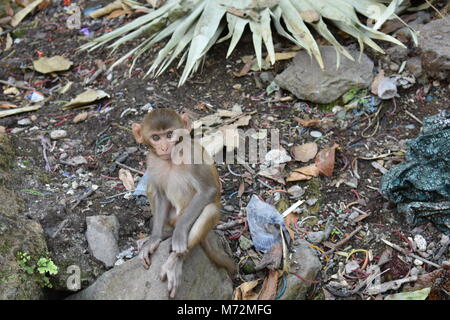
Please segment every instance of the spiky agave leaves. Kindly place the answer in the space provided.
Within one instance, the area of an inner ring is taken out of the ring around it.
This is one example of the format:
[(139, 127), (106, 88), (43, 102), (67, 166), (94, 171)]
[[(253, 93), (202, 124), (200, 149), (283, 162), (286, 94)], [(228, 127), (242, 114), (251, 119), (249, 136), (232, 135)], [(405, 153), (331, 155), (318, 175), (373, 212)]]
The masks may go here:
[[(318, 61), (319, 66), (324, 67), (318, 45), (310, 31), (311, 28), (334, 46), (338, 55), (337, 66), (339, 66), (339, 56), (343, 55), (352, 60), (354, 59), (337, 40), (329, 29), (325, 21), (333, 23), (337, 27), (357, 39), (362, 53), (365, 44), (380, 52), (384, 52), (372, 39), (377, 39), (392, 42), (404, 46), (398, 40), (377, 30), (386, 20), (396, 18), (395, 10), (404, 0), (392, 0), (387, 7), (383, 3), (387, 0), (182, 0), (170, 0), (162, 7), (84, 45), (82, 49), (93, 50), (113, 40), (109, 47), (115, 50), (122, 44), (139, 36), (147, 35), (140, 45), (132, 49), (113, 64), (110, 69), (133, 56), (130, 72), (138, 58), (158, 42), (166, 38), (171, 37), (160, 51), (145, 75), (158, 76), (167, 69), (177, 57), (181, 56), (178, 67), (185, 63), (185, 66), (178, 85), (182, 85), (192, 73), (196, 71), (208, 50), (216, 43), (231, 39), (226, 57), (232, 53), (247, 26), (251, 29), (257, 62), (260, 68), (262, 64), (262, 43), (264, 43), (271, 63), (275, 63), (275, 52), (272, 37), (271, 22), (273, 22), (276, 32), (303, 48)], [(357, 12), (376, 21), (373, 27), (366, 26), (358, 19)], [(223, 38), (219, 38), (226, 25), (229, 32)], [(415, 34), (412, 32), (415, 42)]]

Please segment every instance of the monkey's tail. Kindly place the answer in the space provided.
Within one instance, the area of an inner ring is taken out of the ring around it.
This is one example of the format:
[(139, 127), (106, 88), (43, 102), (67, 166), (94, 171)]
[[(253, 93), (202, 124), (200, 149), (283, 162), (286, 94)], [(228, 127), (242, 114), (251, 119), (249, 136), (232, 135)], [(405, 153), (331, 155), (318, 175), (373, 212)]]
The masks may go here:
[(208, 233), (206, 238), (202, 241), (201, 245), (209, 259), (215, 264), (219, 267), (225, 268), (230, 276), (234, 276), (237, 272), (236, 265), (232, 259), (218, 243), (217, 238), (214, 234), (214, 230)]

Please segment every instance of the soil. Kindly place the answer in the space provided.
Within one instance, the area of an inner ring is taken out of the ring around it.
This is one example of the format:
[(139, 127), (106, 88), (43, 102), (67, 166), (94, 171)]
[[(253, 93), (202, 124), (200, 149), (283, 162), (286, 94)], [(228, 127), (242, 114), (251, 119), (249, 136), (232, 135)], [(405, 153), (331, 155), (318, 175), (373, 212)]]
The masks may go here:
[[(409, 225), (381, 195), (378, 190), (382, 174), (366, 160), (357, 160), (358, 187), (353, 188), (343, 183), (338, 187), (330, 185), (342, 174), (349, 171), (349, 164), (359, 157), (367, 157), (404, 150), (404, 140), (418, 136), (422, 126), (405, 111), (421, 120), (449, 107), (450, 93), (448, 83), (441, 82), (422, 99), (420, 93), (425, 85), (418, 83), (408, 89), (400, 89), (399, 97), (382, 103), (384, 111), (379, 114), (379, 126), (371, 137), (365, 139), (361, 134), (370, 122), (367, 114), (354, 118), (354, 122), (338, 120), (329, 106), (320, 106), (297, 100), (273, 102), (265, 93), (266, 84), (258, 88), (259, 71), (238, 78), (232, 75), (243, 67), (242, 56), (254, 54), (250, 36), (246, 35), (230, 58), (225, 59), (228, 43), (216, 44), (207, 56), (201, 70), (188, 80), (186, 84), (178, 88), (179, 70), (171, 69), (156, 79), (142, 78), (158, 48), (153, 48), (147, 56), (138, 61), (130, 78), (128, 74), (129, 60), (113, 70), (111, 81), (102, 73), (91, 85), (85, 85), (83, 81), (97, 70), (96, 60), (100, 59), (109, 65), (138, 42), (127, 44), (111, 55), (109, 49), (99, 49), (91, 52), (77, 51), (88, 39), (77, 30), (67, 30), (65, 23), (66, 16), (61, 5), (53, 5), (26, 19), (16, 28), (25, 34), (12, 50), (0, 54), (1, 81), (13, 77), (17, 80), (25, 80), (48, 98), (39, 111), (0, 119), (0, 125), (9, 129), (18, 128), (17, 120), (34, 116), (38, 117), (27, 130), (11, 135), (18, 155), (14, 171), (17, 177), (13, 188), (22, 192), (28, 204), (27, 217), (40, 221), (45, 231), (50, 252), (56, 259), (81, 260), (91, 272), (83, 282), (84, 287), (106, 269), (90, 255), (84, 235), (87, 216), (104, 214), (117, 216), (120, 223), (120, 235), (119, 246), (121, 250), (136, 246), (135, 241), (150, 231), (151, 215), (147, 206), (122, 196), (107, 198), (126, 191), (118, 177), (119, 167), (113, 163), (127, 148), (137, 147), (137, 151), (129, 155), (122, 164), (140, 171), (145, 171), (145, 148), (136, 144), (129, 129), (132, 123), (141, 121), (145, 113), (140, 107), (149, 103), (154, 107), (169, 107), (179, 111), (185, 108), (194, 112), (201, 117), (219, 109), (229, 109), (236, 104), (241, 105), (244, 112), (257, 111), (252, 116), (250, 128), (279, 128), (283, 146), (288, 150), (294, 145), (315, 141), (308, 133), (312, 130), (319, 130), (325, 137), (317, 141), (320, 149), (339, 143), (334, 173), (331, 178), (321, 176), (313, 180), (320, 187), (306, 192), (319, 198), (318, 211), (301, 213), (300, 219), (313, 214), (319, 222), (315, 225), (305, 227), (306, 231), (318, 230), (331, 212), (337, 216), (350, 203), (359, 201), (358, 208), (371, 215), (356, 225), (337, 223), (340, 233), (332, 236), (329, 241), (336, 243), (361, 224), (364, 230), (340, 249), (371, 249), (376, 260), (386, 248), (380, 237), (402, 245), (406, 244), (398, 235), (397, 231), (408, 237), (420, 232), (429, 242), (439, 243), (441, 233), (430, 224), (417, 227)], [(305, 188), (315, 183), (310, 181), (288, 183), (284, 186), (272, 180), (253, 176), (252, 183), (246, 183), (243, 196), (238, 199), (236, 195), (243, 178), (233, 175), (225, 165), (218, 165), (223, 187), (221, 204), (234, 207), (232, 211), (224, 210), (223, 222), (244, 213), (243, 209), (253, 193), (260, 194), (266, 201), (275, 204), (281, 198), (293, 203), (284, 193), (273, 193), (266, 185), (271, 186), (273, 190), (286, 189), (295, 184)], [(47, 56), (62, 55), (74, 63), (69, 71), (48, 75), (41, 75), (30, 68), (40, 52)], [(101, 89), (110, 94), (110, 98), (89, 108), (65, 111), (60, 107), (88, 87)], [(65, 129), (69, 137), (64, 141), (51, 142), (53, 150), (47, 153), (53, 169), (46, 172), (40, 135), (48, 136), (53, 129)], [(97, 36), (131, 19), (122, 17), (114, 19), (82, 19), (83, 27), (88, 27)], [(314, 119), (332, 119), (327, 125), (309, 128), (301, 132), (294, 117)], [(61, 163), (60, 158), (65, 152), (68, 158), (81, 155), (89, 161), (85, 165), (72, 166)], [(239, 247), (239, 239), (228, 240), (237, 261), (246, 255)], [(76, 200), (92, 185), (99, 186), (95, 192), (72, 209)], [(334, 265), (321, 275), (322, 280), (337, 272), (337, 262), (346, 259), (334, 255)], [(70, 90), (63, 94), (48, 91), (56, 85), (64, 86), (69, 81), (73, 82)], [(387, 169), (404, 160), (404, 156), (400, 154), (382, 163)], [(76, 124), (72, 122), (73, 116), (83, 111), (90, 112), (87, 120)], [(23, 105), (25, 89), (14, 101), (0, 93), (0, 99)], [(275, 75), (283, 70), (289, 62), (278, 62), (269, 72)], [(244, 174), (247, 170), (239, 165), (230, 165), (232, 173)], [(286, 175), (294, 168), (302, 166), (299, 162), (292, 161), (285, 168)], [(322, 292), (317, 285), (309, 296), (320, 300)], [(258, 276), (242, 274), (239, 283)], [(281, 48), (290, 48), (291, 44), (278, 38)], [(404, 277), (404, 272), (391, 272), (391, 278)], [(368, 50), (368, 55), (378, 62), (379, 56)], [(404, 262), (407, 272), (414, 266), (410, 261)], [(93, 1), (89, 6), (109, 3), (109, 1)], [(283, 97), (289, 96), (289, 92), (282, 92)], [(73, 190), (73, 182), (80, 186)], [(234, 88), (237, 83), (241, 85), (239, 90)], [(250, 239), (249, 231), (243, 234)], [(373, 132), (372, 126), (365, 134)]]

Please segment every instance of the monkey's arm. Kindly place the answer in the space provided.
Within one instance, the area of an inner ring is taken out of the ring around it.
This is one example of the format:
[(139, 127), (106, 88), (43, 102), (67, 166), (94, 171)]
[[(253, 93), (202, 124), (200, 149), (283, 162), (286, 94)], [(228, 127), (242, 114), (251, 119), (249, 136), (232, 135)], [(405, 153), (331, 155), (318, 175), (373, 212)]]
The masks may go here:
[(203, 185), (198, 191), (180, 217), (177, 222), (173, 233), (172, 240), (172, 250), (180, 255), (187, 253), (188, 247), (188, 236), (192, 226), (200, 215), (205, 207), (209, 204), (215, 202), (215, 198), (217, 193), (217, 188), (206, 185)]
[(163, 231), (164, 225), (168, 217), (170, 208), (170, 204), (167, 198), (158, 191), (153, 192), (153, 193), (149, 191), (148, 194), (149, 198), (151, 197), (153, 203), (152, 207), (153, 221), (153, 225), (151, 235), (145, 239), (142, 243), (138, 244), (139, 251), (139, 256), (143, 262), (145, 269), (149, 267), (151, 263), (150, 255), (154, 253), (162, 240), (163, 235)]

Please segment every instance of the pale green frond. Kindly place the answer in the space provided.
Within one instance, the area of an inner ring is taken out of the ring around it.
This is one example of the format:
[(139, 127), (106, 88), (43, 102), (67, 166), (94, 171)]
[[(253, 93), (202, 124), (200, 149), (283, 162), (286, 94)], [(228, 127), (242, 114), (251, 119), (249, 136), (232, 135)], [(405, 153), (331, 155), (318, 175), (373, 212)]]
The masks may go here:
[(271, 64), (275, 64), (275, 51), (273, 42), (272, 38), (272, 34), (270, 26), (271, 19), (270, 14), (270, 10), (271, 9), (267, 8), (261, 12), (261, 33), (265, 46), (267, 50), (268, 54)]
[(200, 58), (203, 51), (206, 47), (209, 41), (215, 34), (222, 18), (225, 14), (226, 10), (223, 6), (219, 5), (217, 1), (209, 0), (206, 4), (202, 14), (197, 22), (193, 38), (190, 45), (189, 52), (187, 57), (186, 64), (180, 79), (180, 84), (184, 83), (191, 72), (197, 60)]
[[(242, 35), (246, 25), (249, 23), (249, 20), (238, 17), (236, 17), (236, 23), (234, 27), (234, 31), (233, 34), (226, 56), (227, 59), (233, 51), (235, 47), (240, 39)], [(232, 14), (227, 13), (227, 16)]]
[(281, 17), (282, 11), (280, 7), (275, 8), (277, 9), (273, 10), (270, 11), (277, 33), (281, 35), (294, 43), (299, 46), (303, 48), (309, 50), (306, 48), (306, 44), (302, 41), (298, 41), (287, 32), (283, 27), (280, 21)]
[(289, 30), (297, 40), (303, 40), (307, 47), (309, 51), (313, 54), (322, 70), (324, 67), (323, 61), (317, 44), (317, 43), (307, 27), (304, 23), (302, 18), (299, 13), (291, 3), (289, 0), (282, 0), (278, 3), (283, 12), (282, 16)]
[(253, 44), (256, 56), (256, 58), (259, 69), (261, 69), (262, 65), (262, 41), (261, 26), (259, 22), (256, 22), (252, 20), (250, 20), (249, 25), (250, 23), (250, 28), (252, 32), (252, 36)]

